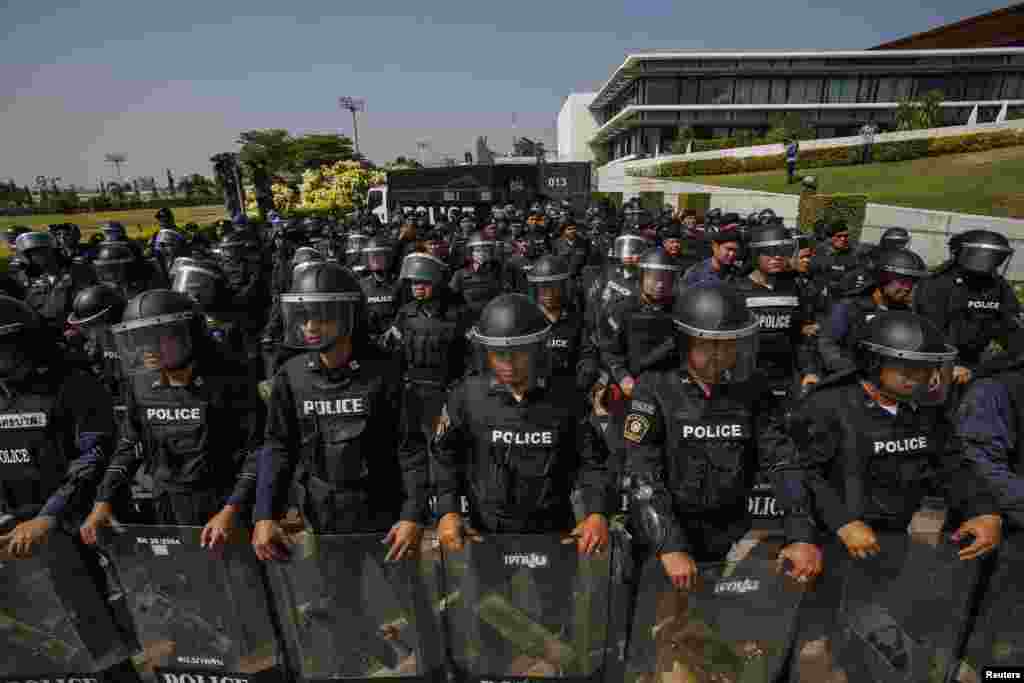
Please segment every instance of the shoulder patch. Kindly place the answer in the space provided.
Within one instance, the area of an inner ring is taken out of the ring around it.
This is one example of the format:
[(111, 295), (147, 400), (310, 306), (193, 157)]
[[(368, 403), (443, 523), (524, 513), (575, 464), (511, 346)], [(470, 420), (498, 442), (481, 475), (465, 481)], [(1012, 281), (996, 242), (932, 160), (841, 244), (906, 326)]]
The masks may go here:
[(625, 418), (623, 438), (639, 443), (643, 440), (650, 429), (651, 425), (650, 419), (646, 416), (635, 414), (630, 414)]

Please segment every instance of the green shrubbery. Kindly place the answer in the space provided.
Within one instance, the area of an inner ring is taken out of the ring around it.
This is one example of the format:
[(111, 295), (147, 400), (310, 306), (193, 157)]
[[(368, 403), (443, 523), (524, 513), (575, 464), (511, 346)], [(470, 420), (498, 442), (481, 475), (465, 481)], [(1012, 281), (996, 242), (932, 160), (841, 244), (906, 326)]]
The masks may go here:
[(813, 233), (813, 228), (818, 221), (829, 223), (839, 220), (844, 221), (849, 229), (851, 243), (859, 242), (863, 228), (868, 200), (867, 196), (862, 194), (821, 194), (810, 192), (801, 194), (797, 222), (800, 230), (806, 233)]
[[(939, 138), (884, 142), (874, 143), (872, 150), (873, 159), (878, 162), (903, 161), (928, 157), (984, 151), (1013, 146), (1024, 145), (1024, 131), (1014, 130), (997, 131)], [(686, 161), (676, 161), (666, 162), (646, 169), (627, 169), (627, 175), (670, 179), (704, 175), (724, 175), (785, 169), (785, 154), (780, 154), (740, 158), (727, 157)], [(800, 153), (798, 168), (807, 169), (834, 166), (853, 165), (859, 163), (862, 145), (805, 150)]]

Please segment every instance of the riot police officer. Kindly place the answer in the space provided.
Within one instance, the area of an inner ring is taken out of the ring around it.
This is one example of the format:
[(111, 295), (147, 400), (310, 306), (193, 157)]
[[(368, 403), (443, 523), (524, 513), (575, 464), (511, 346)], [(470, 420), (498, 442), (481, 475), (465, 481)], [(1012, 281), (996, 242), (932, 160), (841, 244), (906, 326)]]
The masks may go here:
[[(298, 507), (316, 533), (365, 533), (388, 530), (389, 559), (400, 559), (417, 547), (427, 510), (425, 455), (411, 454), (401, 462), (396, 454), (394, 420), (397, 382), (390, 362), (365, 358), (368, 343), (363, 320), (365, 306), (360, 285), (351, 272), (338, 264), (324, 263), (305, 268), (281, 300), (286, 346), (302, 352), (284, 364), (274, 379), (257, 493), (253, 547), (262, 560), (281, 559), (286, 556), (279, 519), (288, 503)], [(294, 480), (296, 493), (288, 500)]]
[(167, 282), (171, 281), (170, 273), (175, 259), (180, 256), (186, 256), (188, 248), (187, 240), (183, 234), (174, 229), (161, 229), (155, 236), (153, 244), (153, 254), (154, 260)]
[(916, 283), (927, 275), (926, 265), (918, 255), (908, 249), (889, 249), (878, 253), (873, 259), (871, 270), (856, 274), (860, 279), (854, 283), (845, 283), (846, 297), (832, 304), (827, 323), (818, 336), (818, 349), (823, 368), (826, 373), (835, 373), (851, 369), (854, 365), (853, 353), (866, 325), (874, 315), (884, 310), (899, 309), (908, 309), (911, 304)]
[[(580, 554), (596, 552), (607, 544), (606, 494), (608, 483), (606, 466), (588, 440), (590, 432), (582, 418), (574, 380), (551, 377), (547, 341), (551, 326), (541, 310), (523, 294), (502, 295), (486, 306), (472, 335), (487, 372), (467, 377), (450, 391), (431, 454), (431, 473), (437, 504), (439, 542), (450, 552), (463, 549), (469, 527), (483, 533), (551, 533), (573, 529)], [(570, 495), (575, 485), (579, 489), (584, 518), (575, 525)], [(460, 496), (465, 496), (469, 505), (469, 526), (461, 513)]]
[(817, 249), (811, 269), (823, 274), (830, 289), (840, 282), (847, 273), (855, 269), (858, 264), (858, 256), (855, 249), (851, 248), (849, 227), (843, 219), (834, 219), (827, 222), (822, 222), (816, 227), (828, 241)]
[[(155, 290), (143, 293), (128, 302), (121, 323), (111, 328), (129, 386), (126, 415), (116, 451), (103, 477), (92, 512), (82, 529), (83, 541), (95, 543), (97, 528), (111, 523), (113, 499), (130, 483), (141, 464), (153, 478), (156, 524), (203, 525), (220, 509), (226, 497), (241, 485), (235, 480), (250, 451), (259, 445), (266, 412), (256, 392), (255, 381), (247, 375), (246, 368), (220, 355), (210, 343), (201, 311), (188, 295), (167, 290)], [(142, 446), (143, 464), (136, 453), (139, 442)]]
[(23, 270), (26, 281), (26, 302), (39, 313), (50, 328), (56, 332), (61, 332), (76, 293), (96, 280), (86, 267), (62, 262), (51, 235), (43, 232), (29, 232), (18, 236), (16, 244), (17, 254), (25, 264)]
[(914, 299), (914, 310), (935, 323), (944, 334), (947, 342), (957, 348), (959, 353), (956, 377), (958, 383), (966, 383), (981, 360), (982, 354), (992, 340), (999, 339), (1016, 329), (1020, 306), (1012, 288), (1003, 275), (1014, 252), (1005, 236), (991, 231), (976, 230), (960, 236), (951, 255), (953, 260), (937, 274), (921, 283), (921, 289)]
[(951, 508), (968, 518), (954, 534), (954, 538), (973, 536), (973, 541), (958, 553), (964, 561), (987, 553), (1000, 542), (1002, 522), (996, 501), (982, 474), (965, 458), (956, 439), (947, 441), (949, 426), (944, 417), (944, 405), (948, 398), (956, 353), (933, 323), (908, 311), (881, 311), (871, 319), (857, 343), (856, 370), (819, 386), (793, 417), (794, 460), (777, 468), (781, 491), (797, 492), (827, 531), (837, 535), (853, 558), (864, 559), (880, 552), (877, 530), (903, 534), (924, 497), (944, 493)]
[(73, 303), (72, 311), (68, 318), (69, 336), (74, 346), (80, 346), (85, 361), (95, 377), (103, 383), (111, 396), (114, 406), (124, 406), (124, 381), (120, 360), (112, 335), (111, 326), (120, 323), (127, 302), (119, 290), (106, 284), (97, 284), (84, 289), (77, 294)]
[(586, 238), (578, 235), (576, 221), (570, 216), (562, 219), (561, 236), (555, 240), (552, 246), (552, 253), (556, 256), (564, 257), (568, 262), (570, 272), (572, 277), (577, 280), (581, 277), (583, 268), (589, 261), (591, 245)]
[(571, 275), (566, 259), (552, 255), (545, 255), (538, 259), (527, 274), (530, 296), (540, 307), (551, 326), (548, 344), (551, 356), (552, 375), (574, 378), (578, 390), (590, 394), (598, 377), (599, 361), (595, 345), (587, 334), (582, 308), (575, 293), (576, 284)]
[(628, 398), (633, 395), (637, 377), (647, 371), (662, 367), (676, 358), (675, 338), (671, 312), (681, 268), (661, 249), (651, 249), (641, 257), (639, 265), (640, 273), (638, 295), (621, 299), (608, 307), (598, 328), (596, 343), (600, 352), (602, 365)]
[(100, 282), (119, 289), (127, 300), (149, 289), (162, 289), (168, 287), (169, 283), (161, 271), (142, 260), (136, 252), (126, 242), (103, 242), (100, 246), (93, 261), (93, 267)]
[(220, 243), (220, 264), (226, 278), (231, 297), (230, 305), (220, 312), (222, 318), (236, 323), (243, 332), (250, 371), (257, 375), (263, 372), (260, 341), (262, 330), (266, 323), (271, 300), (269, 285), (264, 278), (260, 245), (256, 238), (247, 230), (235, 230), (224, 237)]
[[(746, 306), (743, 296), (725, 284), (689, 287), (676, 301), (673, 314), (681, 368), (648, 373), (640, 377), (626, 416), (622, 435), (626, 441), (628, 490), (634, 527), (677, 587), (688, 586), (697, 574), (696, 562), (722, 560), (735, 542), (751, 528), (747, 500), (761, 465), (791, 445), (777, 424), (763, 420), (760, 408), (767, 390), (755, 372), (759, 322)], [(808, 519), (803, 529), (794, 528), (793, 543), (782, 552), (794, 565), (789, 572), (796, 577), (810, 577), (819, 570), (820, 559), (812, 545)]]
[(455, 272), (449, 285), (450, 290), (462, 299), (467, 309), (467, 313), (474, 319), (478, 316), (488, 302), (502, 292), (503, 282), (501, 266), (496, 253), (496, 242), (489, 240), (481, 233), (475, 233), (466, 244), (466, 251), (470, 260), (469, 264)]
[(367, 303), (367, 314), (368, 332), (373, 339), (378, 339), (390, 327), (398, 306), (401, 283), (392, 276), (392, 260), (394, 252), (394, 245), (380, 235), (369, 240), (363, 248), (363, 265), (366, 274), (360, 281)]
[(587, 318), (594, 334), (599, 329), (603, 315), (621, 300), (634, 298), (639, 290), (638, 268), (642, 255), (652, 247), (651, 243), (640, 235), (627, 233), (618, 236), (614, 241), (610, 260), (613, 265), (601, 278), (595, 281), (587, 297)]
[(182, 257), (175, 264), (172, 270), (173, 278), (171, 290), (188, 295), (198, 306), (204, 317), (206, 331), (220, 353), (236, 363), (245, 364), (247, 360), (247, 351), (244, 334), (236, 316), (232, 315), (230, 295), (225, 276), (216, 262)]
[(88, 373), (64, 362), (44, 320), (25, 303), (6, 296), (0, 296), (0, 423), (4, 427), (0, 441), (0, 516), (9, 516), (18, 524), (12, 532), (0, 537), (0, 551), (27, 558), (55, 527), (74, 528), (84, 516), (113, 449), (114, 421), (110, 395), (100, 383)]

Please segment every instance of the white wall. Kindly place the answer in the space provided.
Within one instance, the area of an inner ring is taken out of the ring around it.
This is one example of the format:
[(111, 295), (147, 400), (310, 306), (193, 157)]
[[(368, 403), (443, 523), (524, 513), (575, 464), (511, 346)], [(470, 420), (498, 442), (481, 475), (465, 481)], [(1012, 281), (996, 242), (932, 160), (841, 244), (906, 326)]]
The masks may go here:
[(596, 133), (598, 125), (588, 107), (595, 97), (597, 93), (571, 93), (567, 97), (558, 115), (557, 122), (557, 136), (559, 161), (568, 162), (577, 162), (592, 161), (594, 156), (588, 144)]

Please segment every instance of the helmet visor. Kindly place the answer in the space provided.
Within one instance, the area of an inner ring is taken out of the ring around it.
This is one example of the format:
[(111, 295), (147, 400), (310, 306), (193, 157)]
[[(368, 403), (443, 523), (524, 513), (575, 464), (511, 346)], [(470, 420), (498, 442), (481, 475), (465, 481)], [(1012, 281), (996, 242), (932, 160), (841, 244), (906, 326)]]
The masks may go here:
[(284, 326), (284, 344), (289, 348), (300, 350), (323, 351), (333, 346), (339, 338), (353, 335), (357, 307), (361, 299), (361, 294), (354, 292), (340, 293), (310, 294), (281, 294), (281, 309)]
[(620, 261), (627, 258), (639, 258), (646, 251), (649, 246), (648, 241), (641, 237), (636, 235), (628, 235), (617, 238), (614, 243), (612, 253), (612, 257)]
[(112, 327), (116, 347), (121, 359), (122, 370), (126, 376), (154, 370), (173, 370), (185, 367), (192, 358), (194, 347), (191, 328), (193, 313), (180, 313), (157, 318), (118, 324)]
[(513, 340), (505, 339), (501, 340), (482, 337), (474, 328), (473, 337), (478, 356), (478, 367), (485, 369), (498, 383), (518, 389), (526, 390), (545, 385), (551, 371), (551, 354), (547, 344), (550, 327), (542, 332)]
[(954, 347), (948, 345), (944, 353), (921, 353), (902, 351), (898, 352), (882, 346), (868, 342), (861, 342), (864, 348), (882, 357), (877, 380), (878, 388), (882, 394), (893, 400), (914, 403), (924, 406), (936, 406), (946, 404), (953, 380), (953, 371), (957, 353)]
[(997, 274), (1004, 275), (1008, 267), (1014, 251), (1000, 246), (981, 243), (966, 243), (961, 245), (957, 261), (959, 265), (969, 271), (982, 274)]
[(572, 300), (573, 294), (573, 281), (567, 277), (535, 280), (528, 275), (529, 287), (529, 296), (536, 304), (546, 309), (556, 309), (567, 308)]
[(680, 343), (682, 367), (692, 376), (709, 385), (736, 384), (749, 380), (755, 371), (759, 345), (758, 340), (759, 324), (751, 313), (749, 324), (741, 329), (726, 331), (703, 331), (684, 324), (677, 320), (675, 324)]
[(377, 247), (372, 249), (368, 248), (363, 250), (364, 264), (369, 271), (374, 272), (386, 272), (390, 270), (391, 266), (391, 250), (386, 247)]
[(195, 266), (188, 265), (175, 269), (172, 285), (172, 290), (186, 294), (196, 302), (205, 308), (214, 304), (221, 281), (220, 274), (206, 268)]

